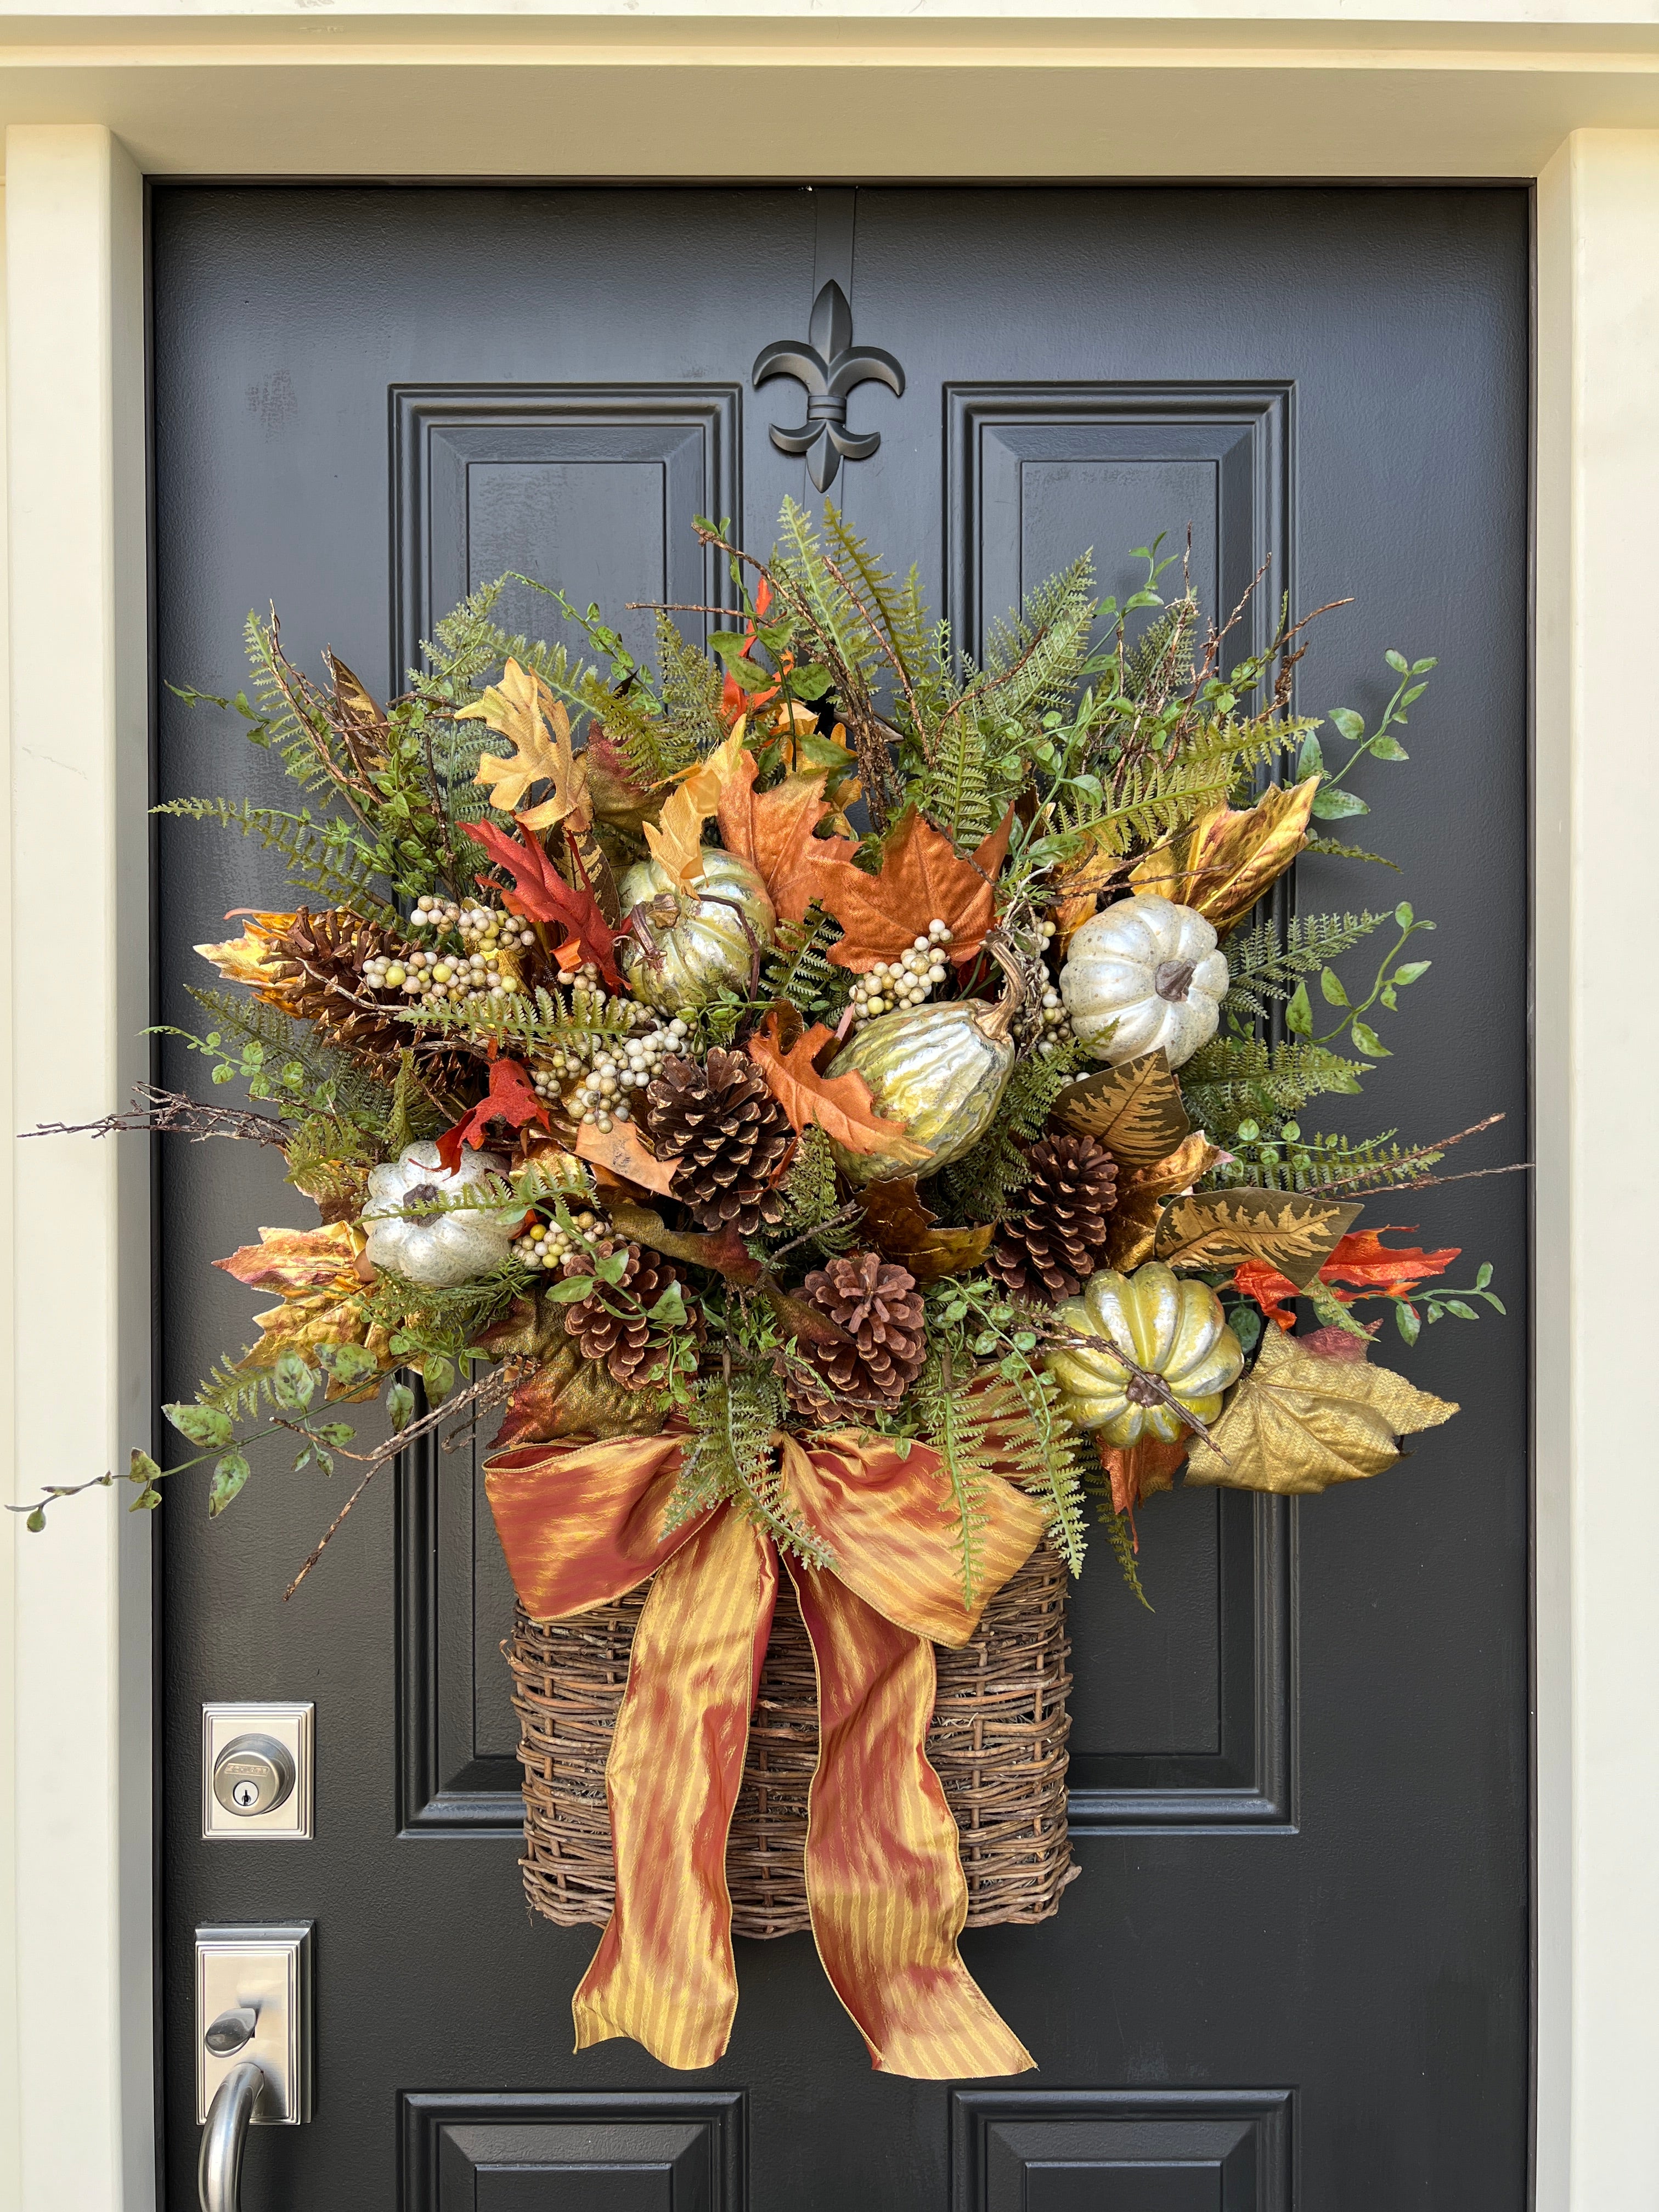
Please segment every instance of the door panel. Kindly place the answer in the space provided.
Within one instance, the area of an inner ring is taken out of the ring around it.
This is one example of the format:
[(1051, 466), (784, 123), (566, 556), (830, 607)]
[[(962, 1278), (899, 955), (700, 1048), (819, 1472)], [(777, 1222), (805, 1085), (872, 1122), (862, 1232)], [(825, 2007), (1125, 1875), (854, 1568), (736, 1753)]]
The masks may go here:
[[(568, 2001), (595, 1938), (526, 1919), (518, 1879), (515, 1731), (500, 1653), (512, 1594), (469, 1457), (414, 1452), (371, 1492), (290, 1606), (280, 1593), (339, 1500), (313, 1477), (253, 1482), (219, 1524), (183, 1489), (165, 1513), (165, 1950), (169, 2204), (194, 2204), (188, 1954), (196, 1922), (316, 1918), (319, 2035), (317, 2119), (255, 2137), (245, 2172), (249, 2210), (675, 2205), (787, 2212), (856, 2206), (1389, 2212), (1413, 2202), (1517, 2212), (1524, 2197), (1527, 2023), (1525, 1207), (1520, 1177), (1463, 1183), (1367, 1212), (1496, 1263), (1510, 1317), (1425, 1337), (1410, 1370), (1466, 1409), (1400, 1470), (1309, 1504), (1194, 1490), (1152, 1501), (1140, 1520), (1149, 1615), (1123, 1591), (1103, 1538), (1074, 1599), (1073, 1817), (1081, 1873), (1052, 1923), (967, 1937), (968, 1962), (1042, 2067), (1029, 2081), (962, 2091), (873, 2075), (804, 1937), (738, 1947), (742, 2002), (731, 2051), (708, 2075), (677, 2078), (623, 2042), (573, 2058)], [(373, 686), (394, 688), (435, 619), (466, 589), (512, 568), (588, 601), (718, 601), (725, 581), (690, 533), (693, 512), (724, 514), (764, 547), (784, 494), (812, 501), (805, 465), (769, 437), (804, 411), (795, 386), (746, 381), (762, 345), (804, 334), (816, 284), (833, 266), (850, 289), (857, 341), (897, 355), (908, 389), (859, 388), (848, 426), (883, 438), (832, 495), (884, 554), (910, 560), (969, 648), (1019, 594), (1086, 545), (1120, 596), (1139, 579), (1130, 547), (1185, 542), (1206, 609), (1230, 610), (1265, 561), (1266, 582), (1237, 635), (1243, 653), (1290, 589), (1297, 611), (1353, 595), (1316, 628), (1297, 703), (1376, 711), (1385, 645), (1442, 656), (1402, 771), (1377, 769), (1363, 838), (1399, 860), (1440, 952), (1356, 1113), (1427, 1138), (1505, 1109), (1504, 1155), (1525, 1157), (1526, 201), (1514, 191), (433, 191), (174, 188), (153, 200), (159, 674), (234, 693), (244, 614), (274, 598), (302, 663), (328, 642)], [(162, 1360), (170, 1398), (248, 1334), (248, 1297), (208, 1261), (308, 1208), (265, 1162), (221, 1146), (163, 1153)], [(263, 1695), (317, 1702), (316, 1839), (304, 1845), (204, 1845), (198, 1836), (200, 1703)], [(204, 1030), (190, 947), (280, 887), (274, 862), (206, 829), (161, 825), (161, 1020)], [(271, 761), (161, 693), (161, 789), (281, 799)], [(1397, 878), (1314, 858), (1297, 871), (1300, 902), (1392, 906)], [(513, 626), (563, 636), (555, 603), (516, 585), (503, 602)]]

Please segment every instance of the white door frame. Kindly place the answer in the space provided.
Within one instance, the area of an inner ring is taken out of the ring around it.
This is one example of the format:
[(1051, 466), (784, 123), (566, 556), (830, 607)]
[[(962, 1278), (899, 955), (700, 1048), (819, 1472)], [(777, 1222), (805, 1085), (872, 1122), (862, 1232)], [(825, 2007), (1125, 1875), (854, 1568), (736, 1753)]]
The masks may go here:
[[(1535, 177), (1538, 215), (1535, 722), (1533, 854), (1535, 1207), (1537, 2186), (1539, 2212), (1647, 2212), (1659, 2166), (1659, 1888), (1650, 1867), (1659, 1816), (1659, 1492), (1650, 1425), (1628, 1394), (1659, 1344), (1659, 1179), (1645, 1173), (1656, 1048), (1646, 975), (1659, 797), (1659, 724), (1644, 664), (1659, 571), (1659, 41), (1566, 0), (1546, 30), (1498, 0), (1451, 35), (1428, 0), (1359, 33), (1304, 0), (1295, 21), (1166, 5), (1155, 31), (1089, 9), (1026, 25), (996, 15), (811, 13), (798, 0), (759, 23), (694, 0), (617, 20), (379, 15), (368, 0), (322, 21), (288, 5), (212, 18), (131, 2), (123, 20), (0, 33), (0, 116), (6, 138), (5, 707), (9, 724), (9, 837), (0, 842), (12, 957), (0, 969), (0, 1095), (11, 1129), (111, 1109), (142, 1071), (148, 1002), (147, 664), (143, 173), (465, 176), (479, 159), (538, 177), (731, 175), (717, 103), (732, 84), (773, 113), (846, 117), (835, 134), (777, 128), (745, 154), (756, 174), (789, 177)], [(155, 2202), (149, 1526), (118, 1493), (55, 1513), (44, 1537), (0, 1532), (0, 1875), (16, 1905), (0, 1919), (0, 2203), (42, 2212), (148, 2212)], [(142, 1146), (22, 1145), (0, 1194), (0, 1378), (15, 1411), (0, 1433), (13, 1497), (121, 1460), (149, 1418), (150, 1229)]]

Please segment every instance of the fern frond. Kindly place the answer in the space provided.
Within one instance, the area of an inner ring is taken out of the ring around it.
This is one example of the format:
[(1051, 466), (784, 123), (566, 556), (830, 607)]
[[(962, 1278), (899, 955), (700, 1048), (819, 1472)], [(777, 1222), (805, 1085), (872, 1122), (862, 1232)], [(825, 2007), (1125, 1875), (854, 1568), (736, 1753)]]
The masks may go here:
[(714, 750), (727, 735), (723, 710), (723, 675), (707, 653), (688, 643), (670, 616), (664, 611), (657, 617), (657, 648), (665, 758), (684, 745), (687, 763)]
[(1293, 993), (1296, 980), (1336, 960), (1382, 924), (1389, 916), (1368, 912), (1297, 915), (1291, 918), (1281, 938), (1278, 923), (1270, 917), (1242, 937), (1235, 937), (1225, 948), (1231, 983), (1223, 1011), (1238, 1024), (1265, 1016), (1270, 1001), (1287, 1000)]
[(1299, 1039), (1285, 1039), (1270, 1046), (1255, 1038), (1217, 1037), (1199, 1050), (1180, 1072), (1180, 1086), (1189, 1118), (1218, 1142), (1225, 1142), (1244, 1121), (1267, 1121), (1297, 1113), (1309, 1098), (1324, 1092), (1357, 1093), (1367, 1064), (1348, 1059), (1321, 1045)]
[(729, 1376), (718, 1371), (702, 1378), (687, 1413), (691, 1430), (683, 1453), (680, 1475), (665, 1520), (665, 1534), (725, 1497), (784, 1551), (813, 1566), (832, 1566), (834, 1556), (802, 1522), (785, 1494), (772, 1438), (786, 1419), (782, 1386), (772, 1374), (734, 1370)]
[(773, 944), (762, 963), (761, 995), (768, 1000), (785, 1000), (810, 1021), (830, 1011), (845, 999), (849, 982), (844, 972), (832, 968), (826, 955), (841, 933), (839, 926), (814, 906), (801, 922), (780, 921)]
[[(240, 997), (214, 988), (189, 986), (187, 994), (204, 1010), (216, 1026), (245, 1043), (258, 1045), (269, 1065), (298, 1064), (309, 1103), (349, 1120), (382, 1127), (392, 1111), (392, 1092), (355, 1059), (323, 1041), (311, 1024), (294, 1018), (258, 999)], [(284, 1092), (279, 1088), (273, 1095), (283, 1103)]]
[(1052, 1054), (1035, 1054), (1016, 1063), (991, 1128), (962, 1159), (946, 1167), (941, 1176), (946, 1196), (964, 1221), (982, 1223), (1000, 1219), (1030, 1175), (1025, 1155), (1044, 1127), (1055, 1099), (1085, 1063), (1087, 1054), (1080, 1041), (1068, 1038), (1058, 1042)]
[(855, 1242), (856, 1224), (845, 1221), (823, 1229), (819, 1226), (843, 1210), (838, 1189), (834, 1157), (826, 1133), (814, 1123), (805, 1129), (779, 1190), (783, 1207), (778, 1221), (768, 1232), (769, 1243), (795, 1243), (810, 1234), (813, 1243), (824, 1253), (844, 1252)]
[(400, 927), (398, 916), (374, 891), (375, 875), (349, 823), (341, 820), (318, 822), (306, 811), (295, 813), (243, 800), (191, 797), (162, 803), (151, 810), (154, 814), (199, 822), (212, 822), (257, 839), (263, 848), (281, 854), (290, 885), (331, 906), (351, 906), (366, 918)]

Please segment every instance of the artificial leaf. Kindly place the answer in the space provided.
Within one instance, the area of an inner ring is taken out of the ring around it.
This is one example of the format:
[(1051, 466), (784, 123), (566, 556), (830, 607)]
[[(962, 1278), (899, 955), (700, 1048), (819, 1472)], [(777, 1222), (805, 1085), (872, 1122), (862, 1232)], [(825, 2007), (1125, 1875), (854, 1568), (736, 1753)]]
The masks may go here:
[(329, 672), (337, 706), (347, 722), (363, 730), (378, 734), (386, 729), (385, 714), (365, 685), (351, 669), (330, 650), (325, 649), (323, 657)]
[[(576, 835), (591, 827), (593, 813), (588, 796), (586, 755), (579, 761), (573, 756), (568, 712), (540, 677), (508, 658), (501, 684), (489, 687), (478, 702), (457, 712), (456, 720), (479, 719), (514, 744), (513, 758), (482, 754), (473, 781), (489, 793), (490, 804), (502, 812), (518, 815), (528, 830), (539, 832), (567, 820)], [(553, 785), (551, 797), (520, 814), (530, 787), (540, 781)]]
[(842, 860), (818, 869), (818, 900), (846, 933), (829, 957), (842, 967), (866, 972), (879, 960), (897, 960), (937, 918), (953, 931), (950, 956), (958, 964), (979, 951), (994, 916), (994, 883), (1006, 855), (1013, 818), (1012, 805), (997, 830), (984, 840), (970, 860), (960, 857), (947, 837), (927, 823), (914, 807), (908, 809), (885, 842), (879, 872), (872, 876)]
[(1173, 1152), (1152, 1165), (1121, 1174), (1116, 1188), (1116, 1202), (1108, 1218), (1107, 1261), (1120, 1272), (1131, 1272), (1152, 1256), (1163, 1209), (1169, 1200), (1188, 1191), (1224, 1157), (1200, 1130), (1190, 1133)]
[(256, 990), (264, 998), (270, 999), (274, 969), (282, 957), (273, 951), (272, 940), (284, 933), (298, 918), (294, 913), (250, 912), (244, 931), (238, 938), (219, 943), (198, 945), (192, 949), (211, 963), (223, 978)]
[(749, 861), (760, 872), (775, 909), (781, 918), (799, 922), (815, 900), (822, 902), (825, 871), (850, 862), (857, 852), (856, 843), (839, 837), (819, 838), (813, 833), (830, 809), (824, 795), (825, 773), (790, 775), (770, 791), (757, 794), (753, 787), (757, 768), (752, 754), (745, 754), (717, 803), (720, 836), (727, 850)]
[(865, 1186), (860, 1195), (865, 1220), (872, 1242), (885, 1258), (903, 1266), (920, 1285), (974, 1270), (984, 1262), (994, 1232), (994, 1226), (939, 1228), (935, 1216), (919, 1200), (915, 1177), (879, 1179)]
[(482, 1151), (488, 1145), (489, 1125), (499, 1119), (515, 1130), (538, 1121), (544, 1128), (550, 1127), (548, 1106), (536, 1092), (530, 1077), (518, 1061), (501, 1057), (490, 1064), (489, 1089), (484, 1098), (471, 1108), (465, 1115), (436, 1139), (441, 1164), (453, 1176), (459, 1169), (464, 1145)]
[(1300, 1340), (1269, 1330), (1253, 1370), (1237, 1387), (1205, 1438), (1192, 1439), (1186, 1481), (1291, 1494), (1321, 1492), (1334, 1483), (1373, 1476), (1399, 1459), (1399, 1437), (1443, 1423), (1459, 1410), (1456, 1405), (1420, 1391), (1395, 1372), (1358, 1360), (1340, 1360), (1308, 1351)]
[(624, 749), (601, 727), (590, 726), (587, 747), (581, 757), (586, 762), (588, 793), (593, 814), (597, 820), (638, 836), (647, 821), (654, 819), (662, 803), (659, 794), (641, 786), (629, 766)]
[(1198, 910), (1222, 935), (1231, 929), (1289, 867), (1304, 843), (1320, 778), (1315, 774), (1291, 787), (1271, 787), (1249, 810), (1232, 810), (1224, 803), (1199, 816), (1171, 846), (1146, 854), (1136, 865), (1131, 880), (1136, 892), (1153, 892)]
[(749, 1252), (744, 1240), (729, 1224), (717, 1234), (671, 1231), (656, 1212), (629, 1203), (613, 1204), (610, 1209), (612, 1223), (622, 1235), (664, 1255), (720, 1273), (731, 1280), (757, 1285), (766, 1279), (766, 1272)]
[(1073, 1084), (1060, 1093), (1049, 1117), (1079, 1133), (1094, 1136), (1106, 1146), (1121, 1170), (1152, 1167), (1174, 1152), (1191, 1129), (1180, 1091), (1162, 1048)]
[(502, 1423), (488, 1448), (491, 1455), (517, 1444), (585, 1436), (610, 1437), (654, 1434), (663, 1425), (666, 1412), (659, 1394), (616, 1382), (603, 1362), (584, 1358), (574, 1340), (564, 1331), (562, 1312), (551, 1308), (549, 1341), (544, 1358), (516, 1386), (508, 1400)]
[(1300, 1288), (1311, 1280), (1362, 1208), (1358, 1203), (1335, 1203), (1308, 1194), (1245, 1187), (1177, 1199), (1159, 1217), (1155, 1256), (1172, 1266), (1205, 1269), (1233, 1267), (1250, 1260), (1268, 1260)]
[(663, 806), (658, 823), (645, 824), (644, 835), (652, 857), (680, 890), (690, 890), (702, 872), (702, 832), (704, 821), (718, 809), (722, 793), (732, 781), (744, 774), (744, 721), (740, 716), (729, 735), (714, 751), (684, 774)]
[(1102, 1465), (1109, 1480), (1113, 1512), (1133, 1514), (1146, 1498), (1174, 1488), (1174, 1477), (1187, 1458), (1190, 1439), (1187, 1435), (1171, 1443), (1148, 1434), (1127, 1448), (1109, 1446), (1096, 1438)]
[(592, 960), (612, 990), (619, 994), (626, 988), (615, 957), (615, 944), (624, 933), (607, 922), (582, 872), (580, 860), (572, 847), (572, 863), (580, 880), (574, 888), (559, 875), (536, 836), (523, 827), (520, 817), (519, 841), (494, 823), (463, 823), (463, 833), (483, 849), (492, 861), (514, 877), (515, 889), (502, 895), (508, 910), (532, 921), (560, 926), (581, 960)]
[[(1397, 1297), (1411, 1291), (1419, 1284), (1440, 1274), (1460, 1255), (1461, 1248), (1445, 1248), (1431, 1252), (1418, 1248), (1386, 1248), (1379, 1241), (1389, 1225), (1343, 1235), (1318, 1270), (1318, 1277), (1345, 1305), (1364, 1292)], [(1234, 1270), (1233, 1286), (1256, 1302), (1265, 1316), (1286, 1330), (1294, 1325), (1295, 1315), (1283, 1302), (1297, 1294), (1300, 1286), (1266, 1261), (1248, 1260)]]
[(284, 1297), (298, 1296), (348, 1279), (356, 1287), (355, 1261), (365, 1242), (362, 1231), (343, 1220), (309, 1231), (271, 1227), (261, 1228), (261, 1243), (240, 1248), (232, 1255), (212, 1263), (251, 1288), (276, 1291)]
[(910, 1141), (901, 1125), (877, 1114), (866, 1079), (854, 1070), (833, 1079), (819, 1074), (813, 1064), (816, 1055), (834, 1040), (835, 1033), (819, 1023), (805, 1030), (794, 1009), (774, 1006), (749, 1042), (748, 1050), (797, 1132), (816, 1122), (831, 1139), (860, 1154), (884, 1152), (921, 1163), (929, 1157), (927, 1148)]
[(600, 1131), (596, 1123), (584, 1121), (578, 1126), (575, 1149), (578, 1158), (605, 1169), (631, 1184), (666, 1195), (672, 1193), (678, 1162), (659, 1160), (646, 1143), (635, 1122), (613, 1121), (610, 1131)]
[(368, 1362), (368, 1380), (349, 1372), (341, 1378), (331, 1374), (325, 1396), (330, 1401), (362, 1396), (374, 1387), (379, 1373), (413, 1362), (391, 1353), (388, 1331), (380, 1326), (369, 1327), (361, 1285), (354, 1278), (348, 1288), (344, 1283), (301, 1295), (253, 1316), (262, 1334), (238, 1363), (240, 1370), (258, 1371), (274, 1369), (285, 1354), (295, 1353), (313, 1364), (322, 1352), (348, 1346), (362, 1350)]

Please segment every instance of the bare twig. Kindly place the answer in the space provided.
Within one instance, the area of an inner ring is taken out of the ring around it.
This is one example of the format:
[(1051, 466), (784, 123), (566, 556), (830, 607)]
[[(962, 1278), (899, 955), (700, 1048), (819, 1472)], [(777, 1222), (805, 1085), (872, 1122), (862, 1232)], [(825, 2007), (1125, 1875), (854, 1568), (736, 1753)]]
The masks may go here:
[(315, 1547), (311, 1552), (284, 1593), (285, 1601), (295, 1595), (380, 1468), (400, 1455), (410, 1444), (464, 1411), (480, 1412), (504, 1401), (520, 1381), (526, 1363), (510, 1358), (460, 1393), (396, 1433), (368, 1455), (345, 1454), (365, 1462), (365, 1472)]
[(240, 1138), (280, 1148), (289, 1133), (280, 1121), (250, 1110), (203, 1103), (183, 1093), (143, 1083), (134, 1087), (131, 1109), (85, 1125), (46, 1124), (20, 1133), (21, 1138), (82, 1134), (97, 1138), (119, 1133), (179, 1133), (198, 1143), (215, 1137)]
[[(1367, 1184), (1377, 1188), (1418, 1189), (1431, 1182), (1436, 1183), (1469, 1178), (1462, 1176), (1414, 1179), (1405, 1184), (1376, 1182), (1377, 1176), (1395, 1173), (1415, 1159), (1437, 1158), (1465, 1139), (1483, 1133), (1506, 1117), (1499, 1111), (1444, 1139), (1416, 1147), (1401, 1161), (1373, 1170), (1358, 1169), (1314, 1186), (1314, 1194), (1322, 1195)], [(1486, 1175), (1512, 1171), (1528, 1164), (1521, 1162), (1509, 1167), (1472, 1171), (1472, 1175)]]

